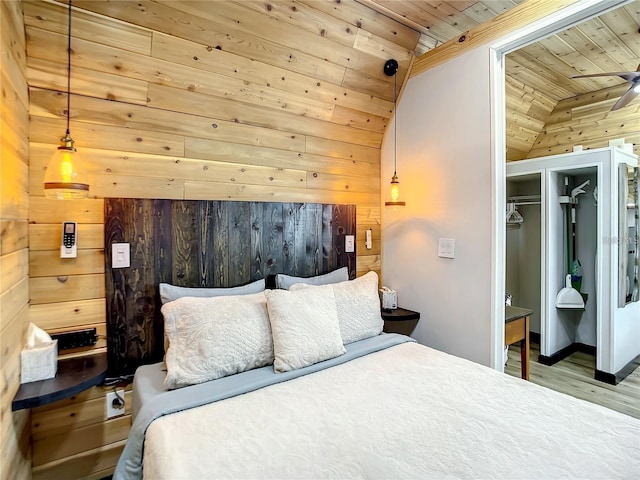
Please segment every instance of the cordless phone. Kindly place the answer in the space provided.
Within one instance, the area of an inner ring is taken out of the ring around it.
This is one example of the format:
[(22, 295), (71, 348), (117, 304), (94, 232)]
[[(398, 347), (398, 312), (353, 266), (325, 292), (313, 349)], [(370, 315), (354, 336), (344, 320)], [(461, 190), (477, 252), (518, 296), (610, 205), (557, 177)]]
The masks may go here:
[(77, 222), (66, 221), (63, 223), (62, 236), (62, 244), (60, 248), (60, 258), (77, 258)]

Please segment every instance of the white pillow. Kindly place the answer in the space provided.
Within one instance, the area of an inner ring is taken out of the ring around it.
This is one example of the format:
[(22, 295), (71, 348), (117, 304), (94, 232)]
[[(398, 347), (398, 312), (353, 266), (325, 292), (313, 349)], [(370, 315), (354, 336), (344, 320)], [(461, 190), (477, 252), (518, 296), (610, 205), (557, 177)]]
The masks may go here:
[(261, 279), (245, 285), (227, 288), (215, 288), (185, 287), (177, 286), (166, 283), (159, 283), (159, 291), (162, 305), (163, 304), (176, 300), (183, 297), (211, 297), (235, 295), (243, 295), (259, 293), (265, 290), (265, 280)]
[[(213, 297), (239, 295), (248, 295), (263, 292), (265, 289), (265, 280), (261, 279), (251, 283), (241, 286), (227, 288), (223, 287), (218, 288), (186, 287), (177, 286), (166, 283), (159, 283), (159, 291), (162, 305), (184, 297)], [(165, 333), (164, 342), (164, 348), (165, 354), (169, 347), (169, 339)]]
[(304, 367), (325, 360), (342, 355), (345, 351), (340, 333), (335, 300), (333, 291), (330, 286), (319, 286), (312, 289), (305, 289), (295, 292), (284, 290), (265, 290), (273, 339), (274, 349), (274, 371), (279, 372), (284, 372)]
[(165, 358), (167, 373), (164, 383), (167, 388), (171, 389), (204, 382), (270, 364), (273, 360), (273, 345), (265, 295), (263, 291), (260, 294), (204, 298), (184, 297), (164, 305), (161, 310), (165, 320), (165, 334), (170, 343)]
[[(382, 332), (384, 322), (381, 316), (380, 303), (378, 292), (378, 275), (374, 272), (369, 272), (364, 275), (353, 280), (329, 285), (334, 291), (342, 340), (345, 345), (363, 339), (378, 335)], [(307, 288), (318, 288), (303, 284), (296, 284), (291, 287), (292, 292)]]
[(284, 289), (289, 289), (293, 284), (304, 283), (310, 285), (324, 285), (336, 283), (349, 280), (348, 267), (343, 267), (325, 274), (309, 277), (299, 277), (282, 274), (276, 274), (275, 281), (277, 288)]

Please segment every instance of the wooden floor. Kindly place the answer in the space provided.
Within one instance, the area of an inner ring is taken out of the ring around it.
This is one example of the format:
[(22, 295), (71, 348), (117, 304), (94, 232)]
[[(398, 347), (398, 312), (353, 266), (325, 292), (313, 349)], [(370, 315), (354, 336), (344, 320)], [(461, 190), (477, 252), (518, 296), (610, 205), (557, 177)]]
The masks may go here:
[[(539, 351), (539, 345), (532, 343), (530, 354), (530, 381), (539, 385), (592, 402), (640, 419), (640, 368), (638, 368), (624, 380), (615, 386), (598, 381), (593, 378), (595, 369), (595, 356), (577, 352), (552, 366), (543, 365), (537, 362)], [(510, 345), (509, 350), (509, 358), (504, 372), (520, 378), (520, 348), (516, 345)]]

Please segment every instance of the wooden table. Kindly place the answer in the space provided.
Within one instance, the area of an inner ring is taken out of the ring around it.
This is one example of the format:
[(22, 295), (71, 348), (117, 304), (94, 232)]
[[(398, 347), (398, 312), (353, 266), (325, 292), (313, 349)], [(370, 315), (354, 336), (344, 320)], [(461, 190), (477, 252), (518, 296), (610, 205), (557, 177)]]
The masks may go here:
[(530, 317), (532, 310), (517, 307), (505, 306), (505, 344), (510, 345), (520, 341), (521, 353), (521, 377), (526, 380), (529, 380), (530, 364), (530, 344), (529, 333)]

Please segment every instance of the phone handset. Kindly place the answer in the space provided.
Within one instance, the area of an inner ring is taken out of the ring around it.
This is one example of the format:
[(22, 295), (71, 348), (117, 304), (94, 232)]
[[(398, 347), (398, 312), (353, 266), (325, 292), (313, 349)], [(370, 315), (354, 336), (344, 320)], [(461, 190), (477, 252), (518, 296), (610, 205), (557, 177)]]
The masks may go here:
[(63, 222), (62, 235), (62, 243), (60, 249), (60, 258), (77, 258), (77, 223), (70, 221)]

